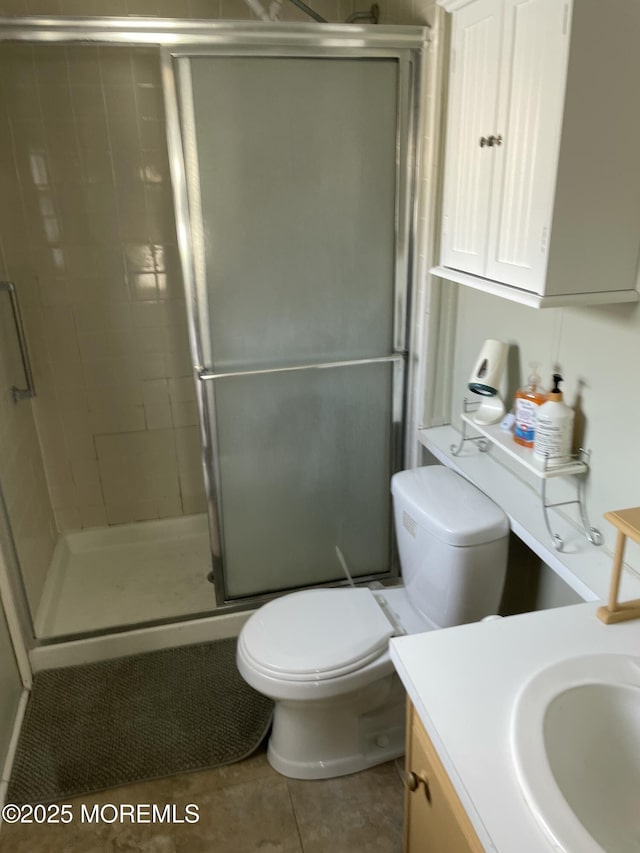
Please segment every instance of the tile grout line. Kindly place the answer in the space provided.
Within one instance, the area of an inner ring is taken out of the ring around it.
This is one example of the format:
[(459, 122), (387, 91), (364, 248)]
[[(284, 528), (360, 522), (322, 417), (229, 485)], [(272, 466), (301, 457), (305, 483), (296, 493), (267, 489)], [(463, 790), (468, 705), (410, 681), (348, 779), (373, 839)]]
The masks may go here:
[(289, 779), (286, 779), (287, 792), (291, 806), (294, 819), (298, 836), (301, 853), (304, 853), (304, 847), (297, 814), (293, 800)]

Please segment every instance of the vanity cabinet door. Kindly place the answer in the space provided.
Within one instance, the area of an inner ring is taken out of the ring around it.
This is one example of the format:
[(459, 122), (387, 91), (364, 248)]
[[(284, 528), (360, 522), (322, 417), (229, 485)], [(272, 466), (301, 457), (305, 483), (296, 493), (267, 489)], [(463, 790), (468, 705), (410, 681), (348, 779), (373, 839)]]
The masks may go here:
[(405, 834), (404, 853), (483, 853), (483, 848), (427, 735), (410, 702), (408, 702), (407, 730), (405, 815)]

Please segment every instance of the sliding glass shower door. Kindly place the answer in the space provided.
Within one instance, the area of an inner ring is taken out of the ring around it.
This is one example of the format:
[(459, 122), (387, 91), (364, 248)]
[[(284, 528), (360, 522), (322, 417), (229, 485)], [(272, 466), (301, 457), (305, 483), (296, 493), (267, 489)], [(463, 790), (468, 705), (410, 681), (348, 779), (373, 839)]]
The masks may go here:
[(389, 479), (401, 463), (408, 263), (408, 165), (400, 155), (408, 134), (409, 74), (396, 56), (379, 52), (374, 56), (311, 56), (193, 55), (176, 58), (182, 150), (186, 171), (193, 271), (194, 335), (215, 532), (214, 574), (218, 596), (229, 601), (345, 579), (335, 548), (340, 548), (354, 578), (384, 576), (392, 570), (393, 554)]

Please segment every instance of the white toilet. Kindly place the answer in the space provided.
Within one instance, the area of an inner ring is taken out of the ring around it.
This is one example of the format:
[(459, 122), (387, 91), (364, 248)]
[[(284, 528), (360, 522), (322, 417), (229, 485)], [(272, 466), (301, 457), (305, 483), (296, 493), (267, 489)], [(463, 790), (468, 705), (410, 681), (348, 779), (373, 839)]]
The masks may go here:
[(399, 472), (391, 480), (397, 541), (404, 587), (314, 589), (289, 594), (267, 603), (249, 618), (238, 639), (237, 665), (246, 682), (275, 701), (273, 725), (268, 747), (268, 761), (282, 775), (303, 779), (322, 779), (355, 772), (399, 756), (404, 752), (405, 693), (388, 654), (388, 639), (394, 635), (431, 630), (480, 620), (498, 609), (506, 569), (509, 523), (503, 511), (482, 493), (452, 470), (438, 465)]

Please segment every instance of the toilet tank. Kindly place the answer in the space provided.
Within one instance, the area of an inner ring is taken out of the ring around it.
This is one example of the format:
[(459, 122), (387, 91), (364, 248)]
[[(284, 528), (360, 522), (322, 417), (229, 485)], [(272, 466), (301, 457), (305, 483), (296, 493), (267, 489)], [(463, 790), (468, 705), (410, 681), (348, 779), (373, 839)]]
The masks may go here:
[(399, 472), (393, 476), (391, 482), (396, 532), (401, 568), (408, 600), (430, 627), (446, 627), (476, 621), (497, 611), (505, 578), (508, 547), (509, 522), (504, 512), (489, 498), (461, 476), (445, 466), (435, 465)]

